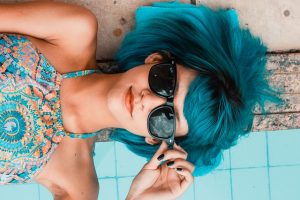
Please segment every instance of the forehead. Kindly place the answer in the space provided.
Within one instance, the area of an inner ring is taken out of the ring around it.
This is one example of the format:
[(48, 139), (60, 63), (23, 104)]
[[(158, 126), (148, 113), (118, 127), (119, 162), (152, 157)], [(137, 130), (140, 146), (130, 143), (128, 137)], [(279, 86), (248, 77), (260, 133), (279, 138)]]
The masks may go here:
[(183, 110), (184, 100), (191, 82), (195, 79), (199, 72), (197, 72), (197, 71), (182, 65), (178, 64), (176, 64), (177, 74), (177, 83), (174, 100), (174, 108), (177, 116), (179, 116), (179, 122), (177, 119), (176, 124), (176, 136), (181, 136), (185, 135), (188, 131), (188, 126), (185, 116), (184, 118)]

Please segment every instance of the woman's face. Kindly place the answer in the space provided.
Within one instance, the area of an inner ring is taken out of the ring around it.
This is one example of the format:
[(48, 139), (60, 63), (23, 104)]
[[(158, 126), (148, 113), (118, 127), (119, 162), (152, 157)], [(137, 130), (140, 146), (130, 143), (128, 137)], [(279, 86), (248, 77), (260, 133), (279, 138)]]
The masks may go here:
[[(145, 64), (133, 68), (123, 73), (118, 81), (110, 90), (108, 94), (108, 106), (112, 114), (122, 127), (118, 128), (123, 128), (137, 135), (145, 137), (145, 141), (150, 144), (154, 144), (159, 141), (153, 138), (152, 138), (147, 129), (147, 119), (150, 112), (156, 107), (166, 103), (166, 98), (155, 95), (149, 87), (148, 78), (149, 71), (152, 66), (160, 62), (162, 58), (159, 53), (154, 53), (145, 58)], [(183, 113), (183, 103), (189, 86), (192, 81), (197, 76), (198, 72), (192, 69), (186, 68), (176, 62), (177, 74), (177, 91), (175, 91), (174, 104), (175, 115), (179, 117), (179, 121), (176, 117), (176, 130), (175, 137), (187, 135), (188, 130), (188, 125)], [(132, 114), (132, 118), (129, 111), (127, 110), (125, 102), (125, 97), (130, 87), (134, 96)]]

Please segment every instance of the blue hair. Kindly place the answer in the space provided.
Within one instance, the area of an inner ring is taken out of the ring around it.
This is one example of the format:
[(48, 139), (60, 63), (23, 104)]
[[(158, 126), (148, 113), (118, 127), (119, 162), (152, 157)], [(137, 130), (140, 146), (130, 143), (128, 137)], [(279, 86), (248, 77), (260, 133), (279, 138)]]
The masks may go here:
[[(199, 75), (191, 82), (185, 99), (183, 112), (188, 124), (189, 130), (187, 136), (183, 139), (174, 141), (188, 152), (188, 161), (193, 163), (199, 170), (192, 175), (197, 176), (205, 174), (215, 168), (220, 162), (220, 156), (223, 150), (227, 149), (236, 144), (239, 137), (248, 134), (251, 130), (254, 116), (252, 112), (256, 103), (260, 106), (265, 114), (264, 105), (267, 100), (276, 103), (282, 103), (277, 91), (270, 87), (267, 80), (268, 74), (266, 70), (266, 54), (267, 48), (258, 37), (253, 36), (248, 29), (242, 29), (229, 12), (223, 9), (213, 10), (204, 6), (195, 6), (194, 12), (167, 12), (162, 15), (158, 15), (150, 20), (142, 22), (126, 35), (114, 58), (118, 62), (120, 73), (144, 63), (145, 58), (152, 53), (162, 50), (170, 52), (183, 66), (199, 71)], [(134, 134), (124, 129), (117, 128), (110, 134), (109, 138), (126, 144), (127, 148), (136, 154), (145, 157), (149, 160), (160, 146), (145, 143), (145, 138)]]

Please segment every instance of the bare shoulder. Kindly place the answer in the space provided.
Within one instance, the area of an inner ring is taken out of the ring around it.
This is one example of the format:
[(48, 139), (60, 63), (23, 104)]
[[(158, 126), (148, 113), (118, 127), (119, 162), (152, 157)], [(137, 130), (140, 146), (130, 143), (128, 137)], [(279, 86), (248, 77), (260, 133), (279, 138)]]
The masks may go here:
[(31, 42), (47, 59), (55, 68), (61, 74), (73, 71), (86, 69), (90, 69), (96, 66), (96, 58), (97, 38), (98, 22), (96, 16), (90, 11), (88, 12), (81, 12), (79, 20), (74, 20), (72, 24), (72, 31), (68, 30), (69, 25), (65, 27), (63, 26), (58, 28), (67, 30), (59, 30), (55, 38), (50, 39), (43, 39), (35, 37), (31, 35), (25, 35)]
[(34, 47), (35, 47), (40, 51), (59, 73), (63, 74), (69, 72), (78, 70), (82, 70), (86, 68), (91, 68), (96, 66), (96, 55), (97, 41), (96, 37), (93, 39), (89, 38), (88, 40), (87, 37), (89, 36), (83, 36), (86, 38), (85, 42), (77, 38), (71, 37), (68, 38), (60, 44), (53, 44), (48, 41), (30, 36), (25, 36), (30, 40)]
[(72, 55), (76, 56), (80, 56), (84, 52), (89, 52), (96, 49), (97, 34), (98, 28), (98, 21), (94, 13), (87, 9), (83, 7), (78, 14), (81, 17), (76, 17), (70, 22), (68, 22), (68, 26), (57, 26), (57, 32), (56, 37), (45, 38), (44, 41)]
[(76, 33), (65, 32), (69, 34), (63, 34), (58, 37), (54, 40), (52, 40), (46, 41), (60, 48), (74, 56), (80, 56), (83, 52), (88, 53), (92, 53), (96, 52), (97, 42), (98, 22), (96, 17), (92, 12), (88, 12), (88, 14), (85, 14), (83, 18), (82, 16), (83, 22), (80, 23), (74, 22), (74, 26), (73, 31)]
[[(78, 23), (76, 24), (74, 29), (76, 33), (70, 33), (61, 35), (61, 36), (54, 40), (52, 40), (46, 41), (51, 44), (62, 51), (63, 51), (70, 56), (75, 57), (79, 60), (84, 60), (86, 61), (90, 59), (90, 57), (95, 56), (96, 52), (97, 44), (97, 37), (98, 23), (96, 18), (95, 15), (91, 14), (86, 16), (84, 22), (86, 23)], [(84, 24), (86, 25), (81, 25)]]

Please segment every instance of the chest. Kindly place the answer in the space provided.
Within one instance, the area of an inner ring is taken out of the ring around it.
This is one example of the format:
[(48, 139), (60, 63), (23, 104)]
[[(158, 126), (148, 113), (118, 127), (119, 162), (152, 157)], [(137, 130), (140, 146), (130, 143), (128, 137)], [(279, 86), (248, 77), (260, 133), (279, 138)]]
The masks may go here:
[[(94, 139), (72, 139), (65, 136), (55, 151), (52, 157), (49, 161), (47, 165), (36, 178), (38, 181), (39, 177), (48, 178), (47, 174), (52, 174), (51, 177), (54, 173), (65, 172), (62, 175), (69, 171), (75, 172), (77, 169), (79, 163), (90, 163), (89, 166), (92, 170), (93, 165), (91, 165), (92, 156), (91, 156), (93, 149)], [(96, 69), (96, 62), (95, 57), (88, 59), (83, 59), (71, 57), (69, 53), (65, 52), (61, 49), (42, 40), (33, 37), (27, 36), (27, 37), (31, 42), (47, 59), (55, 69), (57, 71), (61, 74), (64, 74), (70, 72), (87, 69)], [(72, 131), (72, 124), (74, 124), (74, 115), (72, 112), (72, 104), (67, 98), (70, 92), (77, 88), (75, 88), (78, 83), (79, 79), (75, 78), (71, 78), (69, 79), (64, 79), (61, 84), (60, 91), (60, 98), (62, 110), (62, 117), (65, 124), (68, 124), (68, 130)], [(62, 165), (62, 160), (68, 164)], [(87, 57), (85, 54), (81, 57)], [(85, 52), (90, 55), (91, 53)]]
[[(49, 43), (43, 40), (34, 37), (26, 36), (31, 42), (46, 58), (50, 64), (54, 67), (57, 72), (61, 74), (65, 74), (71, 72), (82, 70), (93, 69), (97, 69), (95, 55), (96, 51), (92, 49), (91, 50), (82, 52), (80, 57), (76, 56), (72, 56), (72, 53), (65, 52), (63, 49)], [(80, 117), (75, 111), (75, 106), (72, 98), (70, 98), (72, 94), (81, 83), (81, 77), (75, 78), (67, 78), (63, 79), (60, 85), (60, 101), (62, 112), (62, 119), (64, 123), (64, 128), (71, 132), (80, 132), (80, 128), (77, 122), (80, 121)]]

